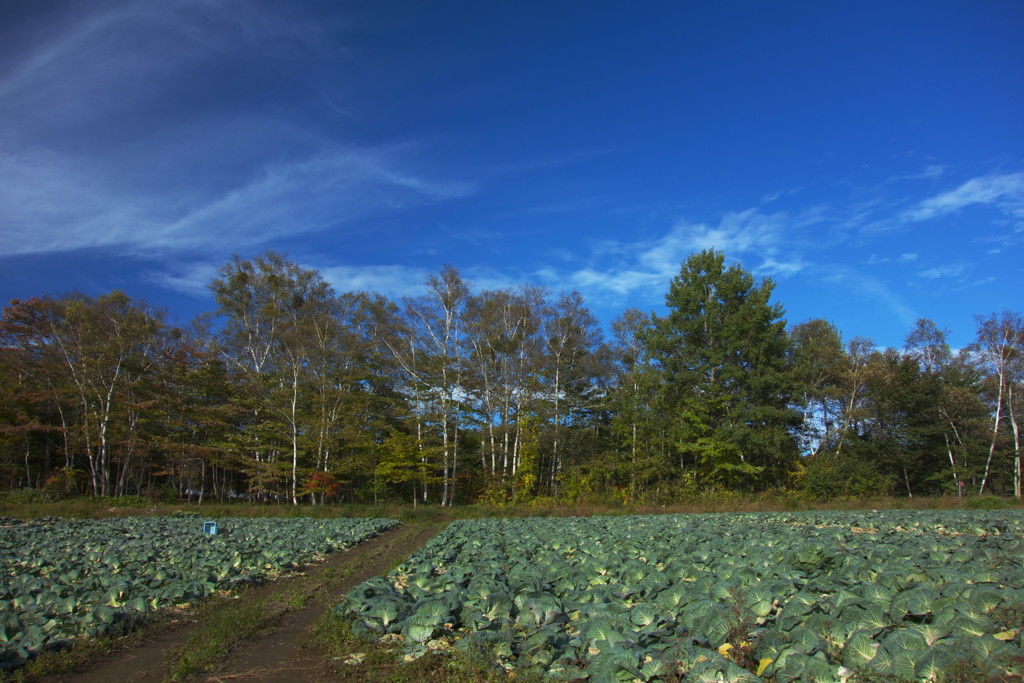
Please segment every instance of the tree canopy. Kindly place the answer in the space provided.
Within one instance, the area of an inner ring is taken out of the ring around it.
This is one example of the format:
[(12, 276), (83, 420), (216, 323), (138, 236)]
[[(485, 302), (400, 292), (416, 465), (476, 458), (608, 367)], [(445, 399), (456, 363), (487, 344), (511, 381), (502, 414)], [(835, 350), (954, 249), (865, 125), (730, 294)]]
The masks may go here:
[(978, 317), (976, 343), (954, 352), (943, 329), (922, 318), (908, 332), (904, 348), (878, 348), (869, 338), (844, 336), (824, 318), (788, 325), (770, 279), (758, 279), (714, 249), (691, 254), (667, 287), (665, 315), (630, 309), (603, 330), (578, 292), (552, 293), (537, 287), (476, 291), (453, 266), (428, 277), (422, 296), (393, 301), (375, 292), (335, 292), (322, 275), (273, 252), (226, 263), (209, 285), (219, 308), (188, 326), (176, 326), (142, 301), (118, 291), (95, 297), (73, 294), (11, 301), (0, 317), (0, 472), (5, 487), (41, 489), (51, 496), (76, 493), (299, 502), (404, 500), (444, 506), (480, 500), (501, 503), (535, 498), (670, 501), (708, 490), (797, 491), (812, 496), (1021, 494), (1020, 437), (1024, 328), (1020, 314), (1006, 311)]

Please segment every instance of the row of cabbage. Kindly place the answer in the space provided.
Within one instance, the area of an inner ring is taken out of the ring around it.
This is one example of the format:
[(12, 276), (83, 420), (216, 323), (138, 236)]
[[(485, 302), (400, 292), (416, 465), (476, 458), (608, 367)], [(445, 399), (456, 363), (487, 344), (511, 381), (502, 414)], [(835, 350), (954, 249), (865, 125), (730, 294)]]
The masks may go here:
[(529, 669), (563, 680), (879, 681), (1002, 680), (1024, 675), (1021, 628), (1024, 617), (1024, 522), (1019, 511), (887, 512), (684, 515), (458, 521), (387, 575), (358, 586), (334, 609), (352, 621), (354, 633), (402, 643), (408, 658), (453, 647), (482, 653), (508, 670)]
[(322, 555), (354, 545), (399, 523), (390, 519), (234, 519), (220, 524), (218, 535), (204, 534), (204, 523), (189, 517), (133, 517), (101, 520), (63, 520), (52, 518), (24, 522), (12, 519), (0, 519), (0, 668), (13, 669), (44, 649), (66, 645), (78, 636), (108, 633), (156, 610), (198, 600), (217, 590), (229, 589), (243, 583), (259, 582), (272, 575), (310, 563)]

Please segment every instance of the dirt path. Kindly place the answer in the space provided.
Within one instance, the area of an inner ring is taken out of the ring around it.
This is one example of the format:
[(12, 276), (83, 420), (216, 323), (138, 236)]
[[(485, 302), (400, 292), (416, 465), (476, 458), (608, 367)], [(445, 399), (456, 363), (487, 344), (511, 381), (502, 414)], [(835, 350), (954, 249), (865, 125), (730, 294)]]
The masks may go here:
[(209, 682), (234, 681), (262, 681), (286, 683), (305, 683), (337, 680), (337, 675), (329, 667), (325, 654), (310, 642), (310, 629), (324, 612), (339, 601), (349, 589), (370, 578), (387, 572), (401, 559), (411, 554), (439, 532), (444, 525), (406, 527), (382, 545), (377, 546), (364, 560), (358, 571), (331, 585), (304, 609), (287, 616), (278, 628), (232, 652), (217, 669), (217, 673), (206, 678)]
[[(333, 553), (322, 563), (307, 568), (302, 575), (266, 584), (245, 594), (244, 600), (257, 600), (273, 594), (287, 581), (300, 581), (313, 593), (313, 597), (302, 610), (290, 611), (285, 605), (275, 606), (281, 613), (281, 619), (271, 630), (225, 654), (223, 662), (217, 669), (219, 675), (198, 679), (213, 681), (245, 680), (256, 681), (286, 681), (293, 683), (330, 680), (323, 655), (311, 647), (309, 629), (326, 609), (334, 605), (349, 589), (374, 576), (384, 573), (439, 532), (444, 524), (402, 526), (347, 550)], [(154, 628), (154, 633), (141, 644), (113, 652), (84, 671), (50, 680), (65, 683), (160, 683), (176, 661), (175, 657), (191, 636), (202, 625), (202, 617), (185, 617), (165, 621)]]

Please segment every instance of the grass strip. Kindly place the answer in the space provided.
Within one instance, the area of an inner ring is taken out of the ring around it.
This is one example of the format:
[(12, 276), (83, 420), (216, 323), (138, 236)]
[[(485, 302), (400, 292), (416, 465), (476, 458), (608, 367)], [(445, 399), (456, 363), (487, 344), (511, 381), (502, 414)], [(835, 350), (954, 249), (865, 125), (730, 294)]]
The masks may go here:
[(279, 622), (286, 614), (304, 609), (327, 584), (337, 581), (353, 569), (346, 566), (343, 571), (328, 569), (313, 578), (302, 575), (289, 577), (281, 588), (261, 597), (252, 596), (252, 589), (240, 592), (230, 600), (220, 601), (217, 610), (207, 614), (179, 651), (174, 652), (164, 677), (165, 682), (187, 680), (211, 669), (238, 645), (256, 637)]
[(422, 683), (426, 681), (442, 681), (446, 683), (496, 683), (509, 681), (514, 678), (517, 683), (538, 683), (543, 680), (542, 676), (523, 671), (509, 673), (495, 664), (497, 658), (489, 653), (452, 650), (431, 653), (407, 662), (403, 657), (400, 643), (365, 640), (352, 634), (349, 621), (329, 609), (314, 626), (313, 641), (326, 655), (338, 681), (364, 681), (368, 683)]

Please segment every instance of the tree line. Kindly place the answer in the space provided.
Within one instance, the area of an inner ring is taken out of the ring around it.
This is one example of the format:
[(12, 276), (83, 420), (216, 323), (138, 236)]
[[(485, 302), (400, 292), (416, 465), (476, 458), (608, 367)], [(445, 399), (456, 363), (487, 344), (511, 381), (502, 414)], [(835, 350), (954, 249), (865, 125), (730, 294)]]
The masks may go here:
[(934, 322), (918, 319), (902, 348), (880, 348), (862, 336), (845, 341), (834, 325), (820, 318), (788, 326), (770, 279), (758, 279), (714, 249), (692, 254), (668, 286), (665, 316), (628, 309), (604, 331), (578, 292), (555, 294), (534, 286), (475, 292), (453, 266), (428, 277), (424, 295), (395, 301), (374, 292), (336, 293), (320, 274), (273, 252), (228, 262), (209, 285), (218, 308), (185, 326), (169, 324), (165, 314), (118, 290), (95, 298), (77, 294), (10, 301), (0, 321), (0, 476), (8, 489), (42, 489), (52, 494), (132, 495), (226, 501), (236, 499), (298, 503), (409, 501), (414, 504), (509, 503), (548, 497), (558, 500), (672, 501), (707, 490), (800, 491), (812, 497), (1021, 494), (1020, 429), (1024, 320), (1009, 310), (978, 317), (975, 343), (955, 352)]

